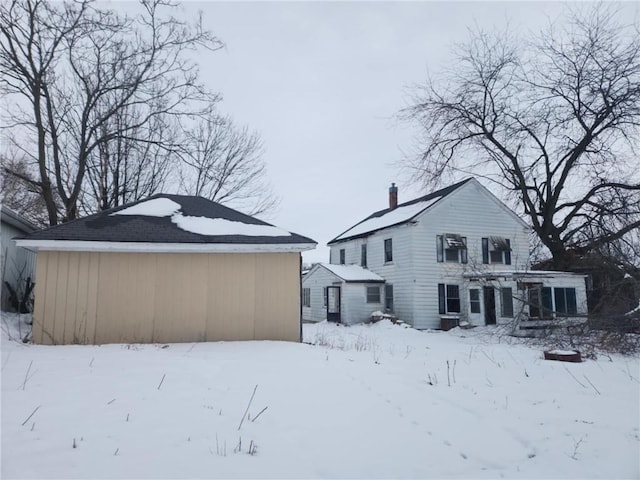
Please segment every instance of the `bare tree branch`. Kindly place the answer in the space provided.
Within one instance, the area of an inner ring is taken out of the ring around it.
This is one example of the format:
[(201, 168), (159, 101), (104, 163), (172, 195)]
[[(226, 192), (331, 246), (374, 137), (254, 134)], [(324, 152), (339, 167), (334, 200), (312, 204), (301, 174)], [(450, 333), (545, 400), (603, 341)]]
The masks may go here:
[(401, 117), (419, 123), (424, 136), (419, 155), (408, 164), (414, 179), (433, 187), (464, 172), (478, 173), (501, 187), (503, 191), (515, 193), (521, 212), (526, 216), (540, 240), (549, 250), (559, 268), (566, 268), (570, 250), (588, 252), (622, 239), (640, 226), (640, 172), (636, 157), (640, 119), (640, 30), (637, 25), (628, 25), (619, 20), (618, 12), (606, 4), (568, 10), (560, 27), (552, 25), (535, 37), (520, 41), (514, 35), (471, 32), (470, 41), (456, 48), (456, 61), (436, 79), (431, 79), (414, 93), (412, 104), (401, 112)]

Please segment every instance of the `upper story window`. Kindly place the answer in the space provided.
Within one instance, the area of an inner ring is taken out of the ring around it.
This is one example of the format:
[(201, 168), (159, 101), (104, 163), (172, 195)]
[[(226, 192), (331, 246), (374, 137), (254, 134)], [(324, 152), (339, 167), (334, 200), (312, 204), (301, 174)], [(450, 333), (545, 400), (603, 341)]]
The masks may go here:
[(366, 268), (367, 266), (367, 246), (366, 244), (362, 244), (361, 247), (361, 261), (360, 263), (363, 268)]
[(500, 264), (511, 265), (511, 245), (509, 239), (500, 237), (484, 237), (482, 240), (482, 252), (483, 264)]
[(392, 239), (385, 239), (384, 242), (384, 257), (385, 263), (392, 262), (393, 260), (393, 254)]
[(467, 238), (457, 234), (436, 235), (437, 245), (437, 261), (440, 262), (447, 261), (445, 262), (467, 263), (468, 259), (467, 248)]
[(340, 249), (339, 254), (339, 256), (340, 264), (343, 265), (346, 263), (345, 254), (345, 249)]

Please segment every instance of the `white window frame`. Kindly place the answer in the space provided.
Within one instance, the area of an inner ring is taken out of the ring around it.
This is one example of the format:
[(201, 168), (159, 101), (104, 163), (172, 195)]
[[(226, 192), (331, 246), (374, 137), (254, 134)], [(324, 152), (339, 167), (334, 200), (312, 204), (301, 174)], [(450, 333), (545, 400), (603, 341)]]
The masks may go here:
[[(366, 286), (365, 287), (365, 293), (366, 303), (369, 304), (380, 304), (381, 302), (380, 286), (378, 285), (368, 285)], [(377, 289), (377, 302), (375, 299), (375, 295), (373, 295), (373, 299), (371, 299), (370, 294), (370, 288), (373, 293), (373, 289)]]

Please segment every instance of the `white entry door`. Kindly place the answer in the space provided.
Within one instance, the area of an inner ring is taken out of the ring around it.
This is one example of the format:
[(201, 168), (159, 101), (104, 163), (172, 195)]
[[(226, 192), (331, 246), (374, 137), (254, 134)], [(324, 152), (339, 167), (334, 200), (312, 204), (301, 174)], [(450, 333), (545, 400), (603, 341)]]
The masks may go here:
[(468, 304), (469, 308), (468, 315), (469, 320), (472, 325), (484, 325), (484, 321), (482, 308), (481, 293), (481, 289), (478, 287), (468, 288), (469, 301)]

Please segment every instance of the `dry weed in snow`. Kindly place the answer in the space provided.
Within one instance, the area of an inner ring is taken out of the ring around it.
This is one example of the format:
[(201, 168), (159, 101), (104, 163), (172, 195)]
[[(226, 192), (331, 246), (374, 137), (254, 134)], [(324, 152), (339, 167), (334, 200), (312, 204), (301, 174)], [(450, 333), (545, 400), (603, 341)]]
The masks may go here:
[[(575, 364), (543, 360), (542, 349), (493, 337), (490, 328), (444, 332), (421, 332), (383, 322), (346, 328), (329, 324), (304, 325), (305, 344), (278, 342), (231, 342), (158, 345), (44, 346), (25, 344), (2, 327), (2, 478), (520, 478), (640, 478), (640, 363), (637, 356), (612, 355)], [(13, 317), (2, 322), (15, 328), (17, 320)]]

